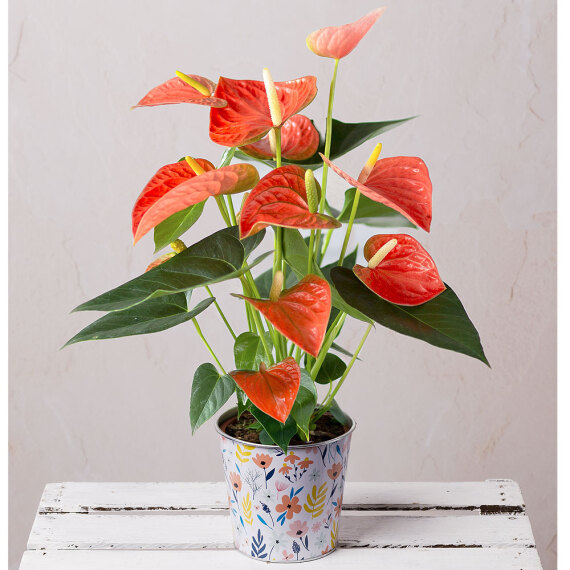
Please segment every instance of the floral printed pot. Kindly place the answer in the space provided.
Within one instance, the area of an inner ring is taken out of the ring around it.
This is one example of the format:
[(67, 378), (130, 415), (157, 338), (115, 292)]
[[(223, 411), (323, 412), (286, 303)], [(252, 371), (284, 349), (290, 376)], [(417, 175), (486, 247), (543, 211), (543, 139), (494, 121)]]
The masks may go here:
[(339, 437), (322, 443), (290, 446), (286, 454), (277, 446), (248, 443), (229, 436), (221, 429), (228, 420), (236, 416), (237, 411), (233, 409), (221, 415), (217, 423), (217, 430), (221, 437), (222, 458), (227, 485), (231, 520), (235, 547), (245, 555), (267, 562), (299, 562), (319, 558), (332, 552), (337, 546), (344, 484), (351, 438), (355, 425), (351, 420), (346, 433)]

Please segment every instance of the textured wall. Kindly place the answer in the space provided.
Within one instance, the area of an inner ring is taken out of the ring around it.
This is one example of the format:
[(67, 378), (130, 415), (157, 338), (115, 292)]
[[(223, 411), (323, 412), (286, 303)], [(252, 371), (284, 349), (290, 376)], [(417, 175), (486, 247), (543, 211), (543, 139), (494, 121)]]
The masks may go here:
[[(44, 483), (65, 480), (209, 480), (222, 478), (216, 438), (210, 424), (191, 438), (187, 416), (192, 370), (209, 357), (188, 325), (151, 337), (81, 344), (58, 352), (59, 347), (92, 316), (67, 314), (73, 306), (141, 272), (152, 256), (151, 237), (132, 249), (129, 218), (132, 202), (155, 169), (187, 153), (217, 160), (221, 151), (207, 139), (208, 110), (194, 105), (128, 111), (141, 95), (179, 69), (212, 77), (261, 78), (261, 68), (268, 65), (277, 81), (315, 73), (322, 91), (307, 114), (324, 118), (331, 62), (314, 56), (305, 48), (304, 36), (317, 27), (351, 21), (378, 5), (369, 0), (356, 3), (333, 1), (272, 3), (248, 1), (237, 2), (22, 0), (12, 2), (10, 21), (11, 165), (10, 217), (10, 346), (11, 568), (17, 567)], [(370, 339), (339, 402), (358, 419), (349, 475), (353, 480), (473, 480), (498, 477), (514, 478), (521, 483), (545, 568), (555, 566), (555, 229), (556, 21), (554, 0), (400, 0), (392, 4), (358, 49), (341, 63), (334, 114), (345, 121), (379, 120), (421, 114), (420, 118), (383, 136), (385, 155), (420, 155), (429, 165), (434, 185), (434, 219), (431, 236), (420, 236), (478, 327), (493, 370), (469, 358), (435, 348), (379, 328)], [(232, 351), (227, 334), (212, 312), (202, 319), (205, 332), (228, 362)], [(225, 295), (236, 286), (232, 283), (216, 287), (233, 323), (241, 322), (241, 303)], [(188, 240), (207, 235), (219, 219), (211, 206)], [(357, 172), (370, 149), (364, 147), (339, 162), (350, 172)], [(355, 347), (363, 327), (353, 322), (344, 333), (344, 344)], [(345, 185), (332, 175), (331, 196), (338, 205)], [(371, 232), (366, 228), (353, 237), (362, 243)], [(370, 455), (368, 444), (375, 440), (379, 453)]]

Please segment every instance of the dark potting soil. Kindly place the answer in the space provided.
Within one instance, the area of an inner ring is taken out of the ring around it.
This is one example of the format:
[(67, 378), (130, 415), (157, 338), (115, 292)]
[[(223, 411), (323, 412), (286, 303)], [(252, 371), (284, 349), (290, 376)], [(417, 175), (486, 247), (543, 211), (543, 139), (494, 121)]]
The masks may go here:
[[(337, 438), (345, 433), (348, 428), (339, 422), (327, 411), (317, 421), (315, 429), (310, 431), (310, 441), (306, 442), (300, 439), (298, 435), (294, 436), (289, 445), (305, 445), (308, 443), (318, 443)], [(257, 421), (252, 414), (248, 412), (244, 412), (239, 419), (234, 418), (228, 422), (224, 429), (225, 433), (232, 437), (251, 443), (260, 443), (258, 432), (248, 426)]]

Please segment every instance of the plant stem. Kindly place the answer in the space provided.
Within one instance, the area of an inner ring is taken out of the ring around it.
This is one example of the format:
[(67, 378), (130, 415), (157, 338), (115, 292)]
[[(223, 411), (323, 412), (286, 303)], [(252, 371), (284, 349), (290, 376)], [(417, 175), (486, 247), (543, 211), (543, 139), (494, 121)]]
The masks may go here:
[(215, 199), (223, 219), (227, 226), (228, 228), (232, 225), (227, 211), (226, 208), (225, 203), (222, 196), (215, 196)]
[(343, 311), (340, 311), (326, 334), (320, 351), (318, 357), (310, 371), (313, 379), (316, 377), (328, 352), (338, 333), (342, 327), (347, 316)]
[[(329, 98), (327, 114), (325, 141), (324, 155), (327, 159), (330, 158), (330, 152), (332, 137), (332, 117), (337, 73), (338, 69), (339, 59), (335, 59), (334, 69), (329, 91)], [(326, 200), (326, 193), (328, 177), (328, 165), (324, 162), (323, 169), (321, 191), (321, 198), (319, 208), (320, 213), (324, 212)], [(315, 247), (318, 252), (320, 248), (322, 230), (317, 230)]]
[(348, 245), (351, 232), (358, 206), (360, 196), (360, 192), (357, 188), (356, 190), (350, 215), (349, 220), (344, 239), (339, 260), (338, 266), (342, 266)]
[(232, 224), (233, 225), (237, 225), (237, 220), (234, 208), (233, 201), (231, 195), (228, 194), (226, 197), (227, 198), (227, 202), (229, 213), (229, 217)]
[(226, 372), (213, 350), (205, 338), (199, 325), (196, 318), (193, 318), (192, 321), (194, 324), (198, 334), (201, 339), (204, 343), (211, 355), (214, 359), (224, 375), (226, 374)]
[[(251, 318), (252, 318), (258, 335), (259, 336), (270, 364), (274, 362), (272, 353), (267, 344), (265, 336), (265, 331), (258, 311), (253, 307), (249, 306)], [(246, 277), (240, 277), (245, 295), (250, 297), (254, 296)], [(249, 275), (249, 276), (253, 283), (253, 278)], [(251, 284), (255, 287), (255, 283)], [(257, 295), (259, 297), (258, 292)]]
[(312, 273), (313, 259), (314, 240), (315, 238), (315, 230), (311, 230), (310, 233), (310, 238), (308, 252), (308, 263), (307, 272), (308, 274)]
[(337, 394), (344, 381), (348, 375), (358, 356), (373, 326), (372, 322), (367, 328), (353, 356), (343, 374), (332, 393), (328, 395), (324, 402), (321, 406), (318, 413), (318, 418), (327, 411), (332, 403), (336, 394)]
[(317, 259), (317, 263), (319, 263), (323, 260), (330, 243), (332, 235), (333, 230), (328, 230), (327, 235), (325, 239), (324, 245), (320, 256), (320, 259)]
[(214, 298), (214, 304), (216, 307), (223, 321), (234, 339), (235, 340), (237, 338), (232, 328), (220, 307), (218, 303), (213, 294), (208, 286), (204, 287), (210, 296), (210, 297)]

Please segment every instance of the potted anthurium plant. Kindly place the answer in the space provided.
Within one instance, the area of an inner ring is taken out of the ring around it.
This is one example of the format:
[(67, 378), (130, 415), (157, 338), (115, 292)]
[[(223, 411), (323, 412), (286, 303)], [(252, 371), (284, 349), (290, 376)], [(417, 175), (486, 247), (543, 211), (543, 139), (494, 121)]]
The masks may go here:
[[(307, 45), (315, 54), (334, 60), (324, 141), (310, 119), (300, 113), (317, 95), (316, 77), (308, 76), (276, 83), (265, 68), (262, 81), (221, 78), (215, 83), (203, 77), (181, 73), (150, 91), (136, 107), (189, 103), (210, 106), (209, 139), (226, 148), (218, 167), (206, 159), (189, 156), (160, 168), (136, 200), (132, 215), (134, 243), (153, 230), (156, 253), (169, 246), (173, 249), (154, 260), (143, 274), (83, 304), (76, 309), (108, 312), (66, 343), (158, 332), (191, 321), (214, 361), (200, 365), (194, 373), (190, 402), (190, 421), (193, 432), (234, 396), (237, 406), (220, 416), (218, 423), (236, 547), (249, 556), (266, 561), (309, 560), (327, 554), (336, 548), (349, 445), (355, 422), (343, 413), (335, 399), (357, 359), (374, 323), (438, 346), (487, 362), (477, 332), (453, 290), (442, 281), (432, 258), (416, 238), (404, 233), (389, 233), (389, 228), (404, 227), (429, 231), (432, 214), (432, 185), (426, 164), (419, 158), (404, 156), (380, 158), (381, 144), (377, 144), (356, 178), (334, 165), (337, 158), (408, 119), (381, 122), (345, 123), (333, 118), (333, 103), (339, 62), (351, 52), (385, 10), (380, 7), (352, 24), (321, 29), (307, 36)], [(197, 317), (206, 310), (218, 312), (234, 348), (235, 363), (222, 363), (201, 330)], [(240, 287), (234, 294), (243, 300), (246, 332), (235, 332), (212, 290), (215, 284), (232, 279)], [(180, 239), (200, 217), (208, 198), (217, 201), (223, 228), (189, 246)], [(329, 169), (349, 184), (342, 210), (336, 211), (326, 199)], [(369, 237), (363, 248), (364, 263), (356, 263), (361, 251), (347, 251), (353, 224), (386, 229)], [(352, 353), (342, 347), (341, 332), (348, 316), (364, 324), (364, 335)], [(345, 233), (340, 254), (332, 259), (328, 249), (333, 231)], [(254, 257), (269, 227), (274, 237), (274, 250)], [(273, 266), (262, 273), (257, 266), (272, 253)], [(260, 180), (255, 161), (270, 169)], [(322, 183), (317, 182), (313, 172), (322, 167)], [(203, 297), (197, 302), (191, 296), (200, 291)], [(324, 385), (320, 402), (316, 387)], [(242, 193), (238, 203), (232, 196)]]

